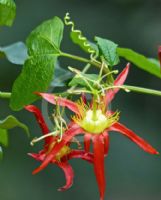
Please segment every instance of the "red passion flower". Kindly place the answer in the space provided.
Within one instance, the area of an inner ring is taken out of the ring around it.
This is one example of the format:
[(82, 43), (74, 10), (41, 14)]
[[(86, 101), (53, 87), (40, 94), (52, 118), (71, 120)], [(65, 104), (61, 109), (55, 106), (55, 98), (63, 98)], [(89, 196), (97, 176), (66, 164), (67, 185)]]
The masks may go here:
[[(91, 163), (93, 163), (93, 157), (92, 153), (88, 153), (83, 150), (75, 150), (70, 148), (70, 143), (65, 141), (63, 138), (61, 142), (64, 142), (64, 144), (58, 151), (53, 159), (50, 159), (50, 163), (56, 165), (62, 169), (65, 175), (66, 181), (66, 182), (65, 186), (62, 187), (57, 190), (62, 191), (69, 189), (72, 186), (73, 182), (74, 174), (73, 170), (71, 166), (67, 161), (73, 158), (80, 158), (87, 161)], [(30, 153), (28, 154), (36, 160), (43, 162), (48, 156), (53, 148), (57, 149), (58, 142), (58, 138), (53, 136), (48, 136), (50, 137), (45, 137), (44, 148), (38, 154), (36, 153)], [(29, 105), (24, 108), (30, 112), (34, 113), (35, 116), (39, 124), (43, 134), (46, 135), (50, 132), (41, 113), (41, 111), (35, 106), (33, 105)], [(74, 130), (74, 126), (73, 129), (69, 129), (68, 134), (70, 134), (72, 130), (73, 132)], [(33, 175), (34, 174), (38, 171), (35, 171), (37, 170), (33, 171)]]
[(93, 144), (93, 154), (94, 170), (99, 189), (100, 195), (100, 200), (104, 200), (105, 188), (105, 179), (104, 160), (104, 156), (108, 154), (109, 144), (109, 131), (116, 131), (122, 134), (131, 140), (135, 143), (141, 148), (145, 151), (151, 154), (158, 154), (158, 152), (149, 144), (144, 140), (137, 135), (132, 131), (122, 124), (118, 122), (119, 120), (119, 113), (117, 112), (110, 111), (108, 107), (110, 103), (113, 99), (115, 95), (119, 90), (122, 86), (128, 74), (129, 68), (129, 63), (127, 65), (114, 81), (114, 85), (113, 89), (108, 89), (104, 95), (96, 99), (93, 96), (91, 104), (89, 103), (90, 107), (86, 102), (86, 99), (81, 100), (79, 103), (51, 94), (45, 93), (36, 93), (52, 104), (61, 106), (66, 107), (70, 110), (74, 112), (74, 117), (71, 117), (71, 123), (68, 129), (64, 133), (61, 141), (57, 145), (53, 147), (43, 160), (42, 164), (33, 172), (36, 173), (40, 171), (46, 167), (49, 163), (56, 159), (58, 152), (66, 145), (71, 141), (73, 137), (79, 134), (84, 134), (84, 144), (85, 152), (89, 153), (91, 140)]

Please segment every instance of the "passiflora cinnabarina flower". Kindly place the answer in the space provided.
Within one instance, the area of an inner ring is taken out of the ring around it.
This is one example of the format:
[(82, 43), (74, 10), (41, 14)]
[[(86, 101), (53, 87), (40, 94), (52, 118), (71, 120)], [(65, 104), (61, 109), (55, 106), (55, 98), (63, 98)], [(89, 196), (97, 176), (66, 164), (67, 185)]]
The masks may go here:
[(119, 90), (122, 86), (128, 74), (129, 68), (129, 64), (128, 64), (118, 76), (114, 82), (113, 88), (106, 91), (104, 95), (96, 96), (93, 95), (91, 103), (88, 104), (84, 95), (78, 103), (52, 94), (44, 93), (36, 93), (52, 104), (61, 106), (66, 107), (72, 111), (73, 111), (75, 115), (71, 117), (71, 122), (67, 130), (63, 134), (62, 139), (63, 140), (56, 144), (58, 145), (53, 147), (43, 160), (42, 164), (33, 172), (36, 173), (44, 168), (51, 162), (55, 159), (59, 151), (73, 139), (76, 135), (83, 134), (84, 136), (84, 146), (85, 152), (89, 153), (90, 149), (90, 144), (92, 140), (93, 146), (93, 154), (94, 170), (99, 189), (100, 195), (100, 200), (104, 200), (105, 186), (105, 178), (104, 161), (104, 157), (108, 154), (109, 146), (109, 131), (116, 131), (122, 134), (127, 137), (134, 142), (141, 148), (145, 151), (151, 154), (158, 154), (158, 152), (149, 144), (125, 126), (119, 122), (119, 112), (114, 112), (110, 110), (108, 106), (113, 99), (115, 95)]
[[(93, 163), (93, 155), (92, 153), (88, 153), (83, 150), (75, 150), (71, 148), (70, 147), (70, 142), (65, 142), (63, 137), (61, 141), (62, 143), (64, 140), (64, 145), (60, 148), (53, 159), (50, 159), (50, 163), (56, 165), (62, 169), (65, 175), (66, 181), (66, 182), (65, 186), (62, 187), (57, 190), (62, 191), (69, 189), (72, 186), (74, 175), (73, 169), (72, 168), (68, 161), (69, 160), (73, 158), (80, 158), (89, 162), (89, 163)], [(34, 114), (39, 124), (43, 134), (44, 134), (44, 140), (45, 140), (44, 144), (44, 148), (38, 153), (30, 153), (28, 154), (36, 160), (43, 162), (48, 156), (53, 148), (57, 149), (57, 144), (59, 143), (59, 139), (57, 136), (53, 136), (51, 135), (46, 137), (46, 135), (50, 132), (41, 113), (41, 112), (36, 106), (32, 105), (29, 105), (24, 108)], [(73, 131), (73, 129), (69, 129), (71, 130), (67, 133), (70, 134), (70, 131)], [(35, 172), (37, 171), (33, 171), (33, 174), (37, 173)]]

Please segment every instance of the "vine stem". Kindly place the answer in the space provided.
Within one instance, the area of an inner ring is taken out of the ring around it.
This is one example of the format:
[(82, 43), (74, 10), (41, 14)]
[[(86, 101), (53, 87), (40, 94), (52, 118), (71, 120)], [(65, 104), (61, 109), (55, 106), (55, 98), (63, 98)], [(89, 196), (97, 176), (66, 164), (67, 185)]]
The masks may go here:
[(60, 52), (60, 56), (68, 57), (69, 58), (80, 61), (81, 62), (88, 63), (97, 67), (97, 68), (101, 68), (101, 63), (97, 61), (98, 62), (90, 60), (83, 57), (81, 57), (76, 55), (68, 54), (69, 53)]
[(123, 85), (124, 88), (130, 91), (134, 92), (147, 94), (156, 96), (160, 96), (161, 98), (161, 91), (157, 90), (150, 89), (141, 87), (134, 86), (128, 85)]
[[(161, 91), (157, 90), (149, 89), (141, 87), (134, 86), (128, 85), (123, 85), (124, 88), (130, 91), (134, 92), (147, 94), (151, 95), (160, 96), (161, 98)], [(95, 66), (100, 69), (101, 68), (101, 64), (100, 62), (96, 62), (85, 58), (79, 56), (66, 53), (62, 52), (60, 52), (60, 56), (68, 57), (69, 58), (80, 61), (81, 62), (87, 63), (92, 65)], [(89, 65), (87, 68), (88, 70)], [(107, 74), (107, 71), (106, 72)]]
[[(150, 89), (141, 87), (134, 86), (128, 85), (123, 85), (124, 88), (130, 91), (134, 92), (147, 94), (156, 96), (160, 96), (161, 98), (161, 91), (157, 90)], [(8, 99), (11, 98), (11, 93), (9, 92), (0, 92), (0, 98)]]
[[(123, 85), (124, 89), (126, 89), (130, 91), (140, 93), (152, 95), (156, 96), (160, 96), (161, 98), (161, 91), (157, 90), (150, 89), (141, 87), (134, 86), (128, 85)], [(11, 93), (9, 92), (0, 92), (0, 98), (4, 99), (8, 99), (11, 98)]]
[(8, 99), (11, 98), (11, 93), (9, 92), (1, 92), (0, 90), (0, 98)]

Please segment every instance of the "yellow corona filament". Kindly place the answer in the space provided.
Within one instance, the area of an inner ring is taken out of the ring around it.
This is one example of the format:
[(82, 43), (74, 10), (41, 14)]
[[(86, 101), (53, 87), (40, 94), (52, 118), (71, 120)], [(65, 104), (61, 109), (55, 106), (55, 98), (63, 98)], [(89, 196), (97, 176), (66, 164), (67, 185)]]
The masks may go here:
[(115, 112), (115, 113), (109, 116), (104, 114), (101, 109), (97, 109), (94, 113), (94, 111), (90, 109), (88, 111), (87, 109), (83, 117), (74, 117), (73, 120), (78, 124), (85, 130), (93, 134), (99, 134), (103, 132), (103, 131), (111, 126), (116, 122), (119, 120), (119, 112)]

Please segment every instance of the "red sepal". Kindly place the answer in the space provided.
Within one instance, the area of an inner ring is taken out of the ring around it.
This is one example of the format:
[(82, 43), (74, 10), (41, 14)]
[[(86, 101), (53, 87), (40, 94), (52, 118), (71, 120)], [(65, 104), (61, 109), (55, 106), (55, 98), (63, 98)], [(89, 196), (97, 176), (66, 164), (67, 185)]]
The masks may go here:
[(119, 132), (124, 135), (126, 136), (135, 143), (141, 148), (145, 151), (151, 154), (159, 154), (157, 150), (156, 150), (149, 144), (147, 142), (137, 135), (131, 130), (126, 127), (120, 123), (116, 122), (118, 123), (116, 123), (109, 128), (109, 131), (115, 131)]
[(44, 99), (52, 104), (56, 105), (57, 104), (61, 106), (66, 107), (72, 111), (77, 114), (79, 114), (79, 112), (78, 105), (72, 101), (68, 100), (68, 99), (56, 96), (52, 94), (45, 93), (41, 93), (37, 92), (35, 93), (40, 96)]
[(64, 191), (70, 188), (72, 185), (73, 184), (74, 172), (71, 166), (71, 165), (68, 164), (68, 162), (56, 162), (55, 164), (63, 170), (66, 180), (66, 185), (58, 189), (58, 191)]
[[(42, 131), (42, 132), (44, 135), (49, 133), (50, 132), (43, 117), (41, 112), (36, 106), (32, 105), (27, 105), (29, 106), (25, 106), (25, 109), (30, 112), (34, 114), (37, 121)], [(53, 140), (53, 137), (51, 136), (47, 137), (45, 139), (45, 145), (46, 145), (50, 144)]]
[(91, 138), (93, 139), (93, 143), (94, 159), (94, 170), (96, 177), (97, 182), (98, 184), (100, 195), (100, 200), (104, 200), (105, 187), (106, 183), (105, 182), (104, 165), (104, 145), (103, 136), (101, 135), (95, 135)]
[[(130, 63), (128, 63), (121, 73), (118, 75), (114, 82), (114, 86), (122, 86), (124, 83), (127, 77), (129, 71)], [(105, 104), (106, 106), (112, 101), (115, 96), (115, 95), (120, 89), (121, 88), (117, 88), (109, 90), (108, 90), (105, 96)]]
[(109, 135), (107, 131), (105, 131), (102, 133), (104, 140), (104, 154), (105, 156), (108, 155), (109, 147)]
[(90, 150), (90, 146), (91, 134), (86, 133), (84, 136), (84, 148), (86, 152), (89, 152)]

